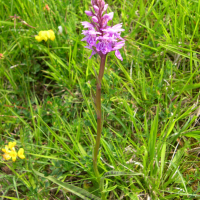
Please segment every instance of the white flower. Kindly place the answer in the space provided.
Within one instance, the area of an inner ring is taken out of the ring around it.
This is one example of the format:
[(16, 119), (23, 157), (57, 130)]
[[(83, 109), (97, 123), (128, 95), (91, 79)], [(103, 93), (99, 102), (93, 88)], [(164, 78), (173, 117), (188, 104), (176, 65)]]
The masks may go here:
[(61, 35), (63, 31), (63, 30), (62, 26), (58, 26), (59, 32)]

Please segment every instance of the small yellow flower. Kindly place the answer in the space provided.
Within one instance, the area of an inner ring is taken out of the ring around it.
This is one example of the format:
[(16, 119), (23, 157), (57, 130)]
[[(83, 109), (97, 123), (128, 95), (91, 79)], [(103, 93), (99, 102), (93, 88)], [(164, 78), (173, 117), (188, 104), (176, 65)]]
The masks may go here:
[(25, 159), (24, 150), (23, 148), (20, 148), (18, 152), (18, 154), (15, 149), (16, 144), (15, 140), (14, 142), (9, 142), (7, 146), (6, 144), (4, 149), (1, 150), (4, 152), (3, 157), (5, 160), (10, 160), (12, 157), (12, 161), (15, 162), (17, 158), (17, 156), (22, 159)]
[(36, 35), (35, 38), (38, 42), (41, 42), (42, 40), (47, 41), (48, 37), (47, 36), (46, 31), (40, 31), (37, 37)]
[(50, 31), (47, 31), (50, 36), (49, 39), (53, 41), (55, 40), (55, 35), (53, 30), (48, 30)]
[(9, 148), (13, 151), (15, 151), (15, 148), (14, 148), (16, 144), (16, 142), (9, 142), (8, 147), (9, 145)]
[(50, 39), (50, 32), (49, 31), (45, 31), (45, 33), (47, 37), (47, 39)]
[(48, 40), (47, 31), (41, 31), (40, 30), (39, 35), (42, 39), (42, 40), (47, 41)]
[(20, 148), (18, 152), (18, 157), (22, 159), (25, 159), (24, 153), (24, 149), (22, 148)]
[(35, 38), (38, 42), (41, 42), (42, 40), (47, 41), (49, 39), (53, 41), (54, 41), (55, 37), (55, 35), (53, 31), (54, 30), (50, 30), (46, 31), (40, 31), (37, 37), (36, 35)]
[(41, 40), (43, 39), (39, 36), (35, 36), (35, 39), (39, 42), (43, 41)]
[(2, 150), (5, 154), (9, 154), (10, 150), (9, 152), (9, 148), (8, 145), (5, 145), (5, 149), (2, 149)]
[(2, 149), (3, 153), (4, 151), (3, 157), (5, 160), (9, 160), (11, 158), (10, 153), (10, 151), (8, 145), (5, 145), (5, 149)]
[(17, 152), (16, 151), (12, 151), (8, 154), (11, 156), (13, 162), (15, 162), (17, 157)]
[(9, 153), (5, 153), (4, 155), (3, 153), (3, 157), (6, 161), (7, 160), (11, 159), (11, 157)]

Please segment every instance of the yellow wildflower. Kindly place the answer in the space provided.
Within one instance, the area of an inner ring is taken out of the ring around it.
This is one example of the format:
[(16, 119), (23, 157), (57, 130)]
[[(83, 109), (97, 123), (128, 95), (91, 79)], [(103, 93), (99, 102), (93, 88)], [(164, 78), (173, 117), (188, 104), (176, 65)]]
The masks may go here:
[(9, 142), (8, 147), (9, 145), (9, 148), (13, 151), (15, 151), (15, 148), (14, 148), (16, 144), (16, 142)]
[(50, 30), (46, 32), (48, 32), (48, 35), (50, 35), (49, 39), (53, 41), (55, 40), (55, 35), (53, 31), (54, 30)]
[(5, 149), (2, 149), (3, 152), (7, 154), (10, 152), (9, 149), (8, 145), (5, 145)]
[(11, 159), (11, 157), (9, 153), (5, 153), (4, 155), (3, 153), (3, 157), (6, 161), (7, 160)]
[(39, 42), (43, 41), (41, 40), (43, 39), (39, 36), (35, 36), (35, 39)]
[(53, 41), (54, 41), (55, 37), (55, 35), (53, 31), (54, 30), (49, 30), (47, 31), (40, 31), (38, 35), (34, 37), (36, 38), (35, 39), (39, 42), (43, 41), (41, 40), (47, 41), (49, 39)]
[(18, 152), (18, 157), (21, 157), (19, 158), (24, 159), (25, 158), (24, 153), (24, 149), (22, 148), (20, 148)]
[(37, 37), (36, 35), (35, 38), (38, 42), (43, 41), (41, 40), (47, 41), (48, 39), (46, 32), (47, 31), (40, 31)]
[(16, 142), (9, 142), (9, 144), (4, 146), (6, 147), (5, 148), (1, 150), (4, 152), (3, 157), (5, 160), (10, 160), (12, 157), (12, 161), (15, 162), (17, 158), (17, 156), (22, 159), (25, 159), (24, 150), (23, 148), (20, 148), (18, 152), (18, 154), (15, 149)]
[(10, 153), (10, 151), (8, 145), (5, 145), (5, 149), (2, 149), (2, 151), (6, 154), (3, 154), (3, 158), (6, 160), (9, 160), (11, 158)]
[(12, 151), (8, 154), (11, 156), (13, 162), (15, 162), (17, 157), (17, 152), (16, 151)]

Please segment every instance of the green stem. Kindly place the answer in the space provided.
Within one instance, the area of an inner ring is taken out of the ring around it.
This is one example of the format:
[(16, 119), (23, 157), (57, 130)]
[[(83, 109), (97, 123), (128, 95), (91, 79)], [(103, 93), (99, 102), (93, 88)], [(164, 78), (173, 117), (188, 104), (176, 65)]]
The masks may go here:
[(94, 172), (97, 179), (98, 183), (100, 183), (100, 178), (98, 169), (97, 164), (97, 160), (98, 152), (100, 144), (101, 132), (102, 121), (101, 112), (101, 82), (103, 77), (105, 66), (106, 55), (102, 55), (101, 58), (100, 68), (98, 77), (97, 78), (96, 96), (96, 104), (97, 122), (97, 132), (96, 143), (94, 148), (93, 161)]

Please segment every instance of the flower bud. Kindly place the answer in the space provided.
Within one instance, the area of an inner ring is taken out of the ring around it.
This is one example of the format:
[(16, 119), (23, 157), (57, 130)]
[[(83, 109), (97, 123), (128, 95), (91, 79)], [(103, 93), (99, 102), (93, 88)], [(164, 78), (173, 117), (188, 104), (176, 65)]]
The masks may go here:
[(95, 15), (94, 17), (93, 15), (92, 20), (97, 23), (98, 21), (98, 19)]
[(93, 7), (96, 13), (100, 12), (99, 11), (99, 7), (95, 5), (93, 6), (95, 7)]
[(103, 12), (107, 10), (108, 6), (108, 5), (107, 3), (104, 7)]
[(114, 13), (112, 12), (108, 14), (105, 14), (103, 17), (103, 19), (106, 19), (107, 21), (112, 20), (112, 19), (114, 15)]
[(93, 13), (90, 11), (85, 11), (86, 15), (91, 16), (93, 16)]
[(101, 3), (101, 7), (104, 7), (105, 3), (104, 0), (102, 0)]
[(96, 1), (95, 0), (91, 0), (91, 2), (92, 6), (96, 5)]

